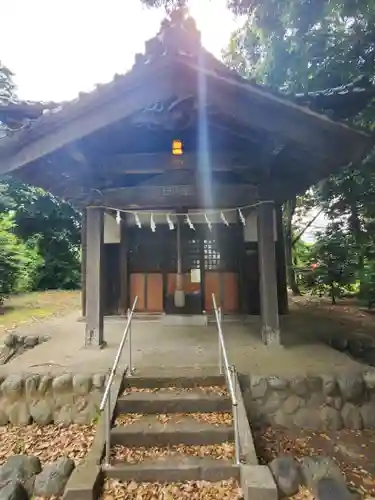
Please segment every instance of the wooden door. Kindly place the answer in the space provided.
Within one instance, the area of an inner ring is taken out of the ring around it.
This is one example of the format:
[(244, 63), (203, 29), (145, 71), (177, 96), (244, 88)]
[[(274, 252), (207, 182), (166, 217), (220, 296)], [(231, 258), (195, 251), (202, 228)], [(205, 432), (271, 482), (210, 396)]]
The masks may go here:
[(136, 310), (143, 312), (163, 312), (163, 279), (161, 273), (134, 273), (130, 275), (130, 299), (131, 305), (138, 294), (138, 300)]
[(146, 289), (146, 310), (150, 312), (163, 312), (163, 279), (162, 274), (158, 273), (151, 273), (147, 274)]
[(237, 273), (223, 272), (206, 271), (204, 284), (205, 294), (205, 311), (213, 311), (213, 306), (212, 295), (214, 292), (217, 305), (222, 307), (223, 312), (234, 313), (239, 311), (239, 294), (238, 292), (239, 286)]
[(138, 297), (136, 308), (137, 311), (146, 311), (146, 299), (145, 286), (146, 278), (145, 274), (139, 273), (134, 273), (130, 275), (130, 305), (131, 307), (137, 295)]
[(213, 311), (213, 307), (212, 294), (214, 293), (215, 295), (217, 306), (221, 305), (220, 290), (220, 275), (218, 272), (210, 271), (206, 271), (204, 275), (204, 306), (206, 311)]

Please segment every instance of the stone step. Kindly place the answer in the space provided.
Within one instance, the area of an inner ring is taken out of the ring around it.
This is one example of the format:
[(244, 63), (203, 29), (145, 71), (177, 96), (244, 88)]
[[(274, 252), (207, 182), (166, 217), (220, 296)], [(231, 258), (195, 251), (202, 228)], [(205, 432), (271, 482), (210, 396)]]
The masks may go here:
[(148, 459), (136, 464), (132, 464), (116, 462), (110, 466), (104, 466), (103, 469), (107, 477), (121, 481), (133, 481), (141, 483), (151, 482), (164, 483), (170, 483), (186, 481), (202, 481), (217, 482), (233, 478), (240, 479), (239, 468), (231, 462), (226, 460), (219, 460), (208, 457), (197, 457), (175, 456), (173, 457), (165, 457)]
[(226, 386), (225, 377), (222, 375), (197, 375), (195, 376), (168, 376), (146, 377), (137, 376), (127, 377), (124, 378), (123, 387), (150, 388), (166, 388), (170, 387), (185, 388), (210, 387), (211, 386)]
[(199, 389), (193, 389), (189, 392), (178, 390), (171, 391), (167, 389), (156, 392), (131, 392), (120, 397), (117, 402), (117, 414), (122, 413), (154, 414), (187, 413), (213, 413), (230, 412), (232, 408), (231, 402), (229, 397), (213, 393), (207, 393)]
[(232, 425), (214, 425), (209, 423), (197, 421), (187, 415), (181, 416), (170, 415), (163, 421), (160, 420), (160, 416), (146, 415), (140, 419), (136, 420), (125, 426), (117, 426), (111, 429), (111, 438), (113, 446), (117, 444), (131, 447), (134, 446), (143, 446), (147, 447), (160, 446), (168, 446), (180, 444), (193, 445), (202, 445), (217, 444), (234, 440), (234, 431)]

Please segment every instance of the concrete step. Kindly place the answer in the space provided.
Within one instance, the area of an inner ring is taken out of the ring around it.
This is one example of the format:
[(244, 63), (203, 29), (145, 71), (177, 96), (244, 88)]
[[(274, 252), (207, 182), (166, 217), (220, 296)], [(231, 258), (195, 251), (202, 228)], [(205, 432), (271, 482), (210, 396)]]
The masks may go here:
[(218, 394), (205, 392), (200, 389), (192, 389), (188, 392), (183, 390), (178, 389), (173, 391), (166, 389), (155, 392), (131, 392), (120, 397), (117, 402), (117, 413), (159, 414), (184, 413), (213, 413), (230, 412), (232, 408), (231, 402), (229, 397)]
[(188, 457), (183, 456), (164, 457), (148, 459), (136, 464), (132, 464), (116, 462), (110, 466), (105, 466), (104, 470), (107, 477), (123, 481), (169, 483), (188, 481), (201, 481), (218, 482), (232, 478), (239, 479), (239, 467), (227, 460), (219, 460), (208, 457)]
[(129, 425), (113, 427), (111, 431), (111, 438), (113, 446), (117, 444), (132, 447), (136, 446), (139, 447), (168, 446), (180, 444), (193, 445), (202, 445), (217, 444), (234, 440), (234, 431), (232, 425), (214, 425), (209, 423), (197, 421), (187, 415), (181, 416), (170, 415), (163, 421), (160, 420), (160, 416), (155, 415), (146, 415), (139, 419), (132, 422)]
[(150, 388), (166, 388), (170, 387), (185, 388), (210, 387), (211, 386), (226, 386), (225, 377), (222, 375), (197, 375), (195, 376), (168, 376), (146, 377), (137, 376), (127, 377), (124, 378), (123, 387)]

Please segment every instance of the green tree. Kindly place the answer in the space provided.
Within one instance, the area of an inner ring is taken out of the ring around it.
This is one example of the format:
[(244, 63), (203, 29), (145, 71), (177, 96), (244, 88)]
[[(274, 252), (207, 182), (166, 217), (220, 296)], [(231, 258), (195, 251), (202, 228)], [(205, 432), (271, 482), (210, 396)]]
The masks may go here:
[[(269, 0), (231, 0), (230, 5), (237, 13), (248, 14), (244, 26), (234, 33), (224, 57), (226, 63), (246, 77), (288, 95), (298, 102), (309, 105), (335, 118), (344, 119), (354, 125), (373, 131), (375, 122), (374, 81), (375, 53), (375, 2), (351, 1), (332, 2), (327, 0), (312, 2)], [(358, 273), (363, 270), (367, 245), (373, 240), (375, 213), (375, 154), (358, 164), (348, 166), (345, 170), (319, 183), (312, 191), (315, 206), (320, 207), (332, 221), (340, 220), (343, 230), (352, 233), (351, 245), (355, 245), (355, 254), (358, 260)], [(286, 217), (287, 255), (290, 264), (292, 258), (292, 238), (297, 198), (286, 203)], [(288, 279), (292, 283), (293, 275)]]
[(24, 241), (32, 240), (36, 242), (37, 249), (44, 262), (44, 266), (40, 270), (35, 286), (39, 289), (74, 288), (78, 286), (80, 278), (80, 214), (70, 205), (39, 188), (28, 186), (13, 179), (7, 179), (0, 184), (0, 211), (14, 211), (14, 233)]
[(35, 245), (35, 241), (31, 240), (25, 243), (19, 238), (14, 233), (15, 224), (14, 219), (14, 211), (6, 215), (4, 214), (0, 215), (0, 304), (2, 304), (4, 299), (10, 294), (16, 292), (27, 291), (33, 289), (37, 280), (39, 270), (42, 265), (43, 261), (39, 255)]

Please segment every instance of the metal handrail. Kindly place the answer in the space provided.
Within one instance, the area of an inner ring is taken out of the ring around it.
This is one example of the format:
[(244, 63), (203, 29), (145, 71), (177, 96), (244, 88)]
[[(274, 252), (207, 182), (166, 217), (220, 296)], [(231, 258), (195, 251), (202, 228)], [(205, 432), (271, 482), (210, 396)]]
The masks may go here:
[(219, 368), (220, 374), (223, 374), (223, 364), (224, 366), (224, 372), (227, 382), (232, 405), (234, 425), (235, 451), (235, 458), (236, 464), (240, 464), (240, 452), (239, 433), (238, 410), (238, 404), (235, 387), (236, 370), (234, 365), (229, 365), (228, 357), (222, 329), (222, 315), (221, 308), (217, 306), (215, 295), (213, 292), (212, 299), (218, 330)]
[(133, 370), (132, 363), (132, 354), (131, 331), (131, 324), (136, 305), (138, 300), (138, 296), (136, 296), (133, 303), (131, 310), (128, 309), (128, 320), (112, 367), (99, 408), (102, 413), (106, 407), (107, 408), (105, 424), (106, 436), (106, 444), (105, 465), (110, 466), (110, 441), (111, 419), (111, 401), (110, 394), (112, 385), (123, 350), (126, 341), (129, 333), (129, 356), (128, 375), (132, 375)]

